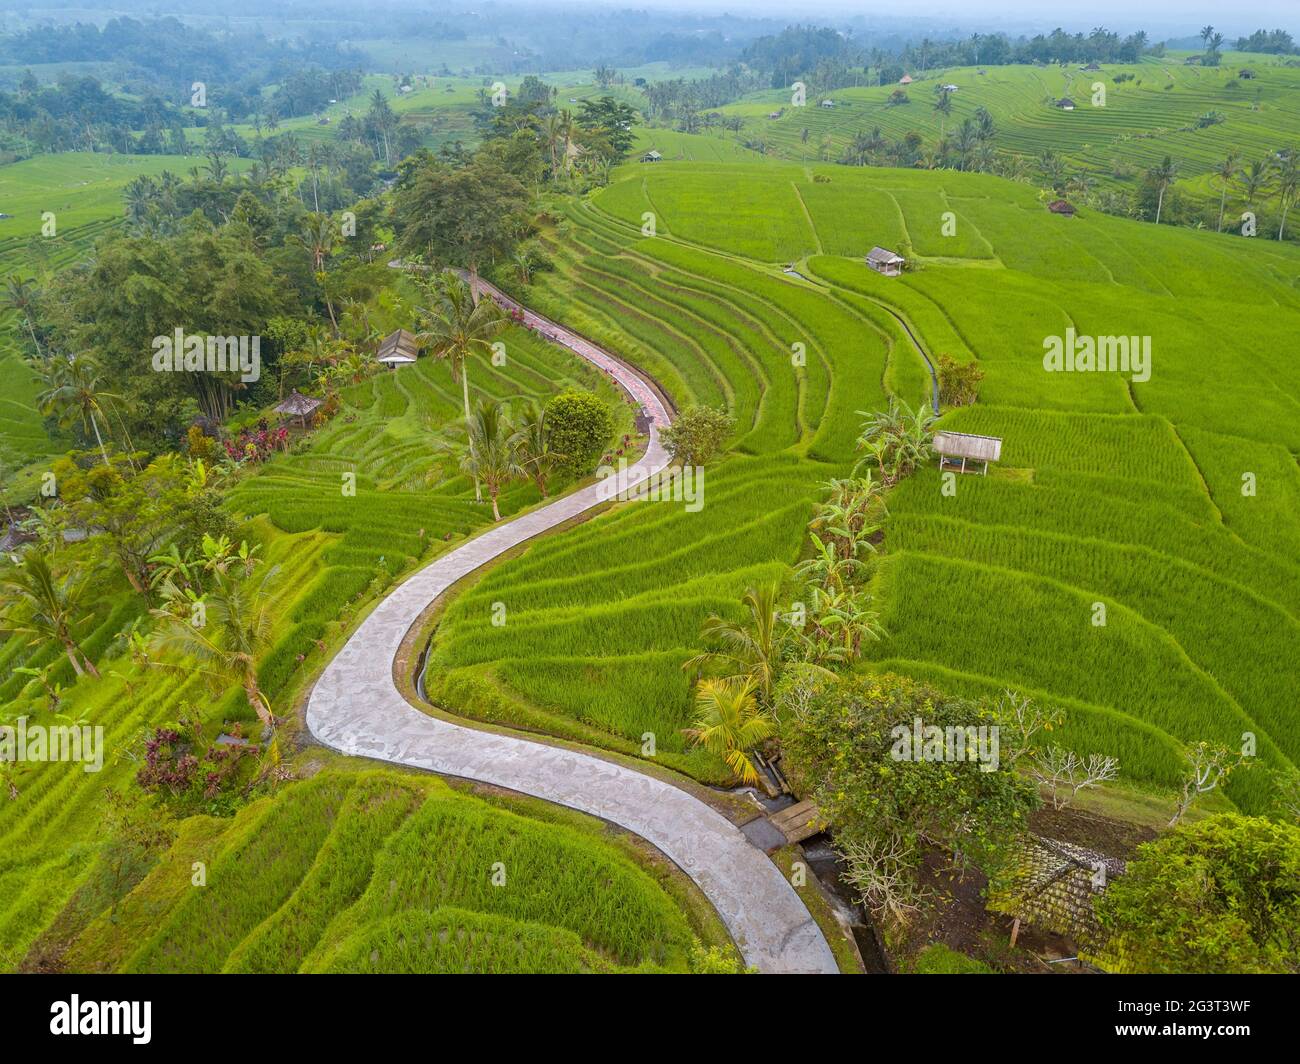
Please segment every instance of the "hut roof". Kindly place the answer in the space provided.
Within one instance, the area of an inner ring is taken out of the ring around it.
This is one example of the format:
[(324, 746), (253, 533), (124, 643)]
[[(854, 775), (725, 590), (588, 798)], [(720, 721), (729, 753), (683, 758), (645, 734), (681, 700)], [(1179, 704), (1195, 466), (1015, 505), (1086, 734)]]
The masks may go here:
[(642, 161), (658, 161), (662, 159), (661, 153), (653, 149), (646, 152), (642, 157)]
[(906, 261), (903, 257), (892, 251), (875, 245), (866, 257), (868, 263), (879, 265), (897, 263), (902, 263)]
[(1096, 896), (1114, 879), (1126, 873), (1125, 862), (1079, 846), (1031, 834), (1017, 846), (1013, 866), (1003, 885), (991, 894), (988, 905), (991, 909), (1016, 915), (1043, 929), (1068, 936), (1089, 952), (1094, 954), (1103, 949), (1108, 936), (1097, 920), (1093, 904)]
[(1048, 205), (1049, 211), (1060, 214), (1073, 216), (1076, 212), (1076, 208), (1066, 200), (1060, 199), (1052, 201)]
[(1002, 439), (994, 437), (946, 431), (938, 431), (934, 438), (934, 448), (939, 454), (949, 457), (964, 458), (982, 461), (998, 461), (1000, 457)]
[(1071, 109), (1075, 106), (1075, 102), (1070, 97), (1064, 97), (1057, 101), (1056, 107), (1064, 109), (1069, 108)]
[(384, 338), (381, 342), (376, 354), (376, 361), (390, 364), (415, 362), (418, 351), (418, 341), (413, 334), (403, 329), (398, 329)]
[(277, 412), (294, 416), (304, 417), (317, 409), (321, 404), (321, 400), (317, 398), (306, 396), (296, 390), (274, 408)]

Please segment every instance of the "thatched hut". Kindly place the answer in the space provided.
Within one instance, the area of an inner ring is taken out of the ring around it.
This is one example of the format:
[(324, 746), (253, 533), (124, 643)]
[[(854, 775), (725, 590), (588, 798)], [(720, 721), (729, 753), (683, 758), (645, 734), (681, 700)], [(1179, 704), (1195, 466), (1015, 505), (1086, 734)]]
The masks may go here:
[(936, 432), (933, 443), (934, 450), (940, 456), (939, 469), (944, 470), (955, 470), (964, 473), (968, 472), (968, 462), (982, 462), (981, 475), (987, 475), (988, 462), (1000, 460), (1002, 439), (994, 437), (941, 430)]
[(416, 363), (419, 345), (416, 336), (405, 329), (398, 329), (384, 338), (380, 343), (376, 353), (376, 361), (395, 369), (399, 365)]
[(322, 403), (320, 399), (304, 395), (295, 389), (290, 395), (276, 406), (274, 410), (283, 415), (299, 418), (301, 423), (305, 428), (307, 417), (313, 414)]

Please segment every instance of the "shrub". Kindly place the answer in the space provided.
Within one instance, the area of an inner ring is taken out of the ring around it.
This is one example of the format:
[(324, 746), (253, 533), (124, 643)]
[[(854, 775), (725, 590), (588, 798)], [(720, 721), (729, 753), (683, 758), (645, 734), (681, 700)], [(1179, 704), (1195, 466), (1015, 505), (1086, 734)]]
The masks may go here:
[(938, 375), (941, 403), (952, 406), (964, 406), (973, 403), (977, 399), (978, 385), (985, 375), (976, 362), (958, 363), (948, 355), (942, 353), (938, 358), (937, 376)]
[(692, 406), (680, 414), (674, 423), (661, 433), (661, 439), (672, 457), (683, 465), (703, 465), (713, 457), (735, 428), (735, 419), (723, 410), (700, 406)]
[(212, 438), (206, 435), (199, 425), (191, 425), (187, 432), (186, 450), (191, 458), (209, 462), (215, 452), (215, 444)]
[(1114, 971), (1161, 973), (1300, 973), (1300, 827), (1234, 814), (1221, 814), (1193, 824), (1183, 824), (1139, 848), (1124, 876), (1114, 881), (1096, 905), (1098, 919), (1112, 935), (1099, 960)]
[[(835, 831), (837, 845), (848, 859), (850, 881), (876, 914), (904, 924), (923, 899), (917, 876), (924, 847), (937, 846), (977, 863), (991, 878), (1002, 869), (1030, 811), (1038, 805), (1034, 786), (1013, 768), (1016, 750), (1005, 728), (996, 747), (1000, 717), (982, 703), (949, 697), (930, 687), (890, 674), (839, 679), (791, 674), (777, 688), (776, 702), (788, 726), (783, 745), (791, 784), (801, 796), (812, 798)], [(973, 746), (976, 734), (985, 736), (980, 752)], [(923, 746), (913, 743), (919, 732)]]
[(561, 464), (562, 468), (580, 477), (591, 472), (614, 432), (614, 418), (608, 406), (594, 394), (584, 391), (568, 390), (552, 398), (545, 407), (545, 419), (549, 429), (550, 445), (555, 452), (565, 456)]

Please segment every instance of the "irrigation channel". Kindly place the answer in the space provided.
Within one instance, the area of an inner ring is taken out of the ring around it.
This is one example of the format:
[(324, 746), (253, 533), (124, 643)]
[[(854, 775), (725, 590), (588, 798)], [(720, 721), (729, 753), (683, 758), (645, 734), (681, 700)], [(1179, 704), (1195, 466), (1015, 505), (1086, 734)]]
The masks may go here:
[(456, 583), (505, 552), (612, 499), (620, 488), (636, 486), (669, 463), (658, 432), (671, 422), (670, 407), (648, 376), (578, 335), (522, 307), (484, 281), (477, 288), (522, 317), (525, 325), (597, 366), (621, 386), (650, 419), (649, 442), (644, 456), (621, 477), (602, 480), (491, 528), (431, 562), (394, 589), (369, 614), (322, 673), (310, 694), (306, 714), (308, 729), (322, 744), (349, 755), (373, 758), (496, 786), (541, 798), (605, 819), (648, 840), (691, 877), (716, 909), (749, 967), (768, 973), (835, 973), (839, 969), (824, 935), (781, 870), (731, 821), (683, 788), (594, 754), (455, 723), (423, 712), (405, 699), (394, 678), (394, 664), (409, 632), (429, 606)]

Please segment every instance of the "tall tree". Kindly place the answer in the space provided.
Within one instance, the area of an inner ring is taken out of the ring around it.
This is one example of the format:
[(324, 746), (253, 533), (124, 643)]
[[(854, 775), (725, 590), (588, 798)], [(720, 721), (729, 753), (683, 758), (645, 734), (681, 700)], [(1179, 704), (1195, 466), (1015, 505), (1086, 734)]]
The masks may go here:
[(1166, 191), (1177, 181), (1178, 171), (1177, 165), (1168, 154), (1160, 164), (1149, 169), (1147, 173), (1148, 178), (1158, 190), (1158, 198), (1155, 224), (1159, 225)]
[(1230, 152), (1224, 159), (1214, 167), (1214, 172), (1221, 182), (1221, 198), (1216, 231), (1222, 232), (1227, 191), (1230, 183), (1240, 170), (1240, 156), (1235, 150)]
[(52, 556), (42, 548), (32, 547), (25, 552), (21, 564), (8, 569), (0, 578), (0, 587), (4, 590), (6, 600), (0, 613), (0, 629), (31, 636), (33, 646), (45, 641), (62, 647), (75, 673), (80, 676), (86, 673), (98, 678), (99, 674), (90, 658), (82, 651), (73, 635), (74, 628), (86, 618), (81, 613), (81, 601), (85, 584), (71, 575), (61, 576), (55, 571)]
[(471, 297), (477, 302), (477, 279), (482, 266), (506, 257), (529, 228), (528, 210), (530, 198), (525, 186), (493, 158), (478, 156), (467, 165), (456, 168), (437, 161), (425, 153), (410, 164), (398, 186), (394, 211), (400, 228), (399, 246), (404, 253), (422, 256), (433, 264), (460, 266), (469, 270), (473, 284)]
[(480, 483), (487, 487), (495, 521), (500, 521), (499, 496), (502, 489), (511, 481), (527, 474), (518, 450), (518, 441), (508, 415), (508, 409), (495, 401), (481, 401), (470, 423), (469, 443), (468, 450), (461, 463), (462, 470), (473, 476), (477, 487)]
[(56, 358), (50, 363), (48, 384), (37, 400), (43, 413), (54, 416), (64, 428), (78, 423), (84, 429), (88, 427), (92, 430), (105, 465), (109, 465), (109, 458), (100, 427), (101, 418), (107, 424), (105, 403), (119, 397), (102, 389), (103, 370), (94, 359), (84, 355), (73, 359)]
[[(461, 384), (467, 433), (472, 439), (473, 421), (469, 400), (468, 363), (473, 354), (488, 354), (496, 337), (507, 323), (499, 308), (490, 299), (475, 303), (468, 287), (453, 271), (445, 271), (429, 285), (433, 299), (430, 307), (420, 308), (419, 313), (426, 326), (418, 338), (422, 346), (428, 346), (434, 357), (445, 359), (448, 363), (454, 380)], [(482, 501), (481, 485), (475, 474), (476, 501)]]

